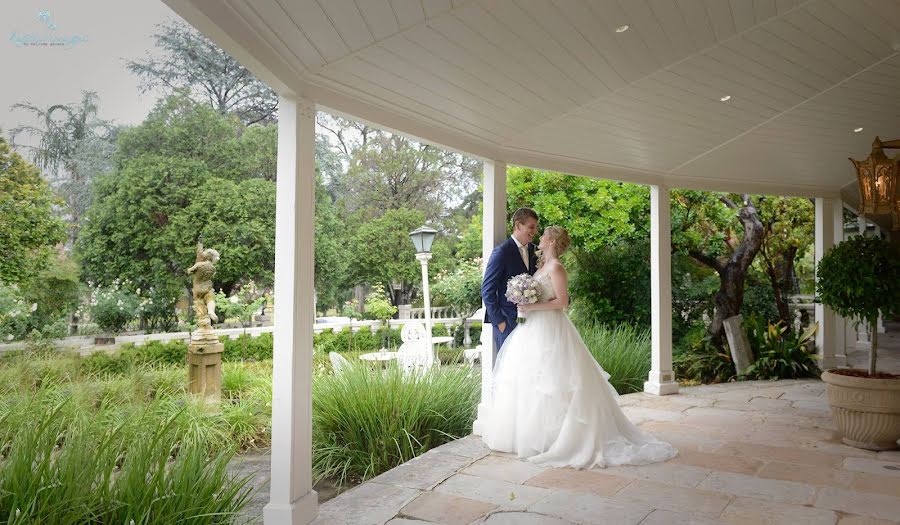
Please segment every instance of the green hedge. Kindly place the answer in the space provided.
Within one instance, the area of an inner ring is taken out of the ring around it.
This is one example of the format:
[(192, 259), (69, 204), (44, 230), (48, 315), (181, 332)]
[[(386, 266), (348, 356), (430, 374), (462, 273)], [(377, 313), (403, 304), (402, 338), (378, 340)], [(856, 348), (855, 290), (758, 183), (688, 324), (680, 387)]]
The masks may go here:
[[(120, 351), (115, 353), (97, 352), (81, 359), (80, 372), (90, 375), (114, 375), (127, 373), (136, 366), (147, 365), (172, 365), (185, 363), (188, 346), (184, 341), (150, 341), (142, 346), (124, 344)], [(349, 328), (336, 332), (329, 330), (314, 335), (314, 369), (330, 373), (331, 368), (328, 356), (329, 352), (337, 352), (351, 360), (364, 353), (373, 352), (385, 347), (395, 350), (401, 345), (399, 329), (379, 329), (374, 332), (367, 326), (356, 332), (352, 332)], [(271, 333), (263, 333), (255, 338), (245, 334), (235, 339), (221, 337), (224, 346), (223, 361), (227, 362), (272, 360), (273, 354), (273, 337)], [(462, 362), (462, 330), (456, 329), (454, 335), (457, 340), (457, 348), (450, 348), (443, 344), (439, 349), (439, 356), (443, 364)], [(434, 325), (433, 336), (444, 336), (451, 335), (447, 327), (443, 325)], [(471, 328), (473, 345), (479, 340), (481, 328), (480, 324)]]

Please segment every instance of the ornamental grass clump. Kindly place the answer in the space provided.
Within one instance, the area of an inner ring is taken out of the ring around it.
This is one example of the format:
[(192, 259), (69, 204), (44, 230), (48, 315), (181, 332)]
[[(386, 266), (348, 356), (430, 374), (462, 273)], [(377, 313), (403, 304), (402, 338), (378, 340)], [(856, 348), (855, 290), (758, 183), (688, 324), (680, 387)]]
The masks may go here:
[(649, 331), (635, 328), (628, 325), (621, 325), (613, 328), (597, 324), (586, 324), (579, 326), (579, 331), (588, 349), (595, 359), (610, 376), (609, 381), (619, 394), (624, 394), (643, 391), (643, 382), (647, 379), (650, 370), (651, 348)]
[(234, 524), (250, 496), (249, 478), (234, 477), (225, 469), (237, 450), (268, 445), (270, 409), (255, 399), (234, 403), (224, 402), (216, 411), (185, 393), (186, 376), (184, 368), (143, 365), (128, 366), (127, 373), (81, 368), (81, 359), (71, 355), (25, 353), (0, 360), (0, 524), (41, 523), (50, 524), (169, 524), (173, 523)]
[(231, 447), (213, 451), (204, 443), (184, 435), (179, 427), (180, 413), (176, 412), (167, 419), (158, 418), (158, 412), (166, 410), (152, 403), (142, 409), (133, 406), (125, 410), (107, 405), (93, 406), (92, 400), (71, 396), (72, 392), (60, 387), (49, 387), (32, 395), (6, 399), (0, 411), (0, 521), (11, 524), (39, 523), (50, 524), (232, 524), (249, 500), (249, 478), (238, 479), (230, 475), (226, 468), (234, 453)]
[(432, 369), (424, 373), (407, 375), (398, 367), (392, 366), (383, 371), (374, 371), (363, 364), (351, 364), (339, 374), (318, 376), (313, 384), (313, 468), (315, 479), (332, 478), (341, 483), (368, 479), (405, 462), (435, 447), (471, 433), (481, 389), (480, 378), (467, 367), (445, 367)]

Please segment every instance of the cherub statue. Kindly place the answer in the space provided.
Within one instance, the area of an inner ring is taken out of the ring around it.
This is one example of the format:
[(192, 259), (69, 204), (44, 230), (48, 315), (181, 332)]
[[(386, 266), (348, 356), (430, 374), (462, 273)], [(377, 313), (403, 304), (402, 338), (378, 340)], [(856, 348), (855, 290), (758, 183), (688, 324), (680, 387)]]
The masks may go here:
[(193, 305), (197, 317), (198, 329), (203, 330), (212, 330), (211, 322), (218, 322), (218, 318), (215, 312), (215, 300), (212, 279), (216, 272), (214, 265), (219, 259), (219, 253), (213, 249), (204, 249), (202, 243), (197, 242), (196, 263), (186, 270), (188, 274), (193, 273)]

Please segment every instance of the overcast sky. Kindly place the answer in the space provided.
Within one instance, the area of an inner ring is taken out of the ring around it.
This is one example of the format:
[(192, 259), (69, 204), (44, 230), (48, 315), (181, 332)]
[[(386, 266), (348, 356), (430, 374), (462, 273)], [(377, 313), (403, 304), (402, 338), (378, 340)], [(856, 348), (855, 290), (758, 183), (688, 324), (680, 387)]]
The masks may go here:
[[(22, 110), (10, 111), (11, 104), (27, 101), (42, 107), (57, 103), (71, 103), (80, 101), (82, 89), (96, 91), (100, 96), (101, 118), (114, 120), (120, 124), (139, 124), (152, 107), (157, 96), (152, 93), (140, 95), (137, 78), (124, 68), (125, 61), (138, 58), (153, 50), (154, 26), (176, 15), (159, 0), (0, 0), (0, 69), (3, 73), (0, 83), (0, 126), (6, 136), (10, 129), (29, 120)], [(52, 40), (55, 45), (45, 45)]]

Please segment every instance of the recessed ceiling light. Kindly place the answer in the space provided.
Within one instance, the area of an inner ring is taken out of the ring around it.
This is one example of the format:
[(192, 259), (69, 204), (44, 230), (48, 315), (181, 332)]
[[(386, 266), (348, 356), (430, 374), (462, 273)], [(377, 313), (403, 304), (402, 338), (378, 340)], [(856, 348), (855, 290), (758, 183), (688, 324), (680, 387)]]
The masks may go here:
[(615, 30), (618, 33), (622, 33), (626, 31), (630, 28), (630, 26), (626, 24), (627, 25), (622, 25), (617, 27)]
[(860, 127), (853, 129), (854, 133), (858, 133), (862, 131), (863, 131), (864, 128)]
[(721, 96), (720, 101), (725, 102), (731, 99), (731, 97), (730, 95), (726, 95), (722, 97)]

